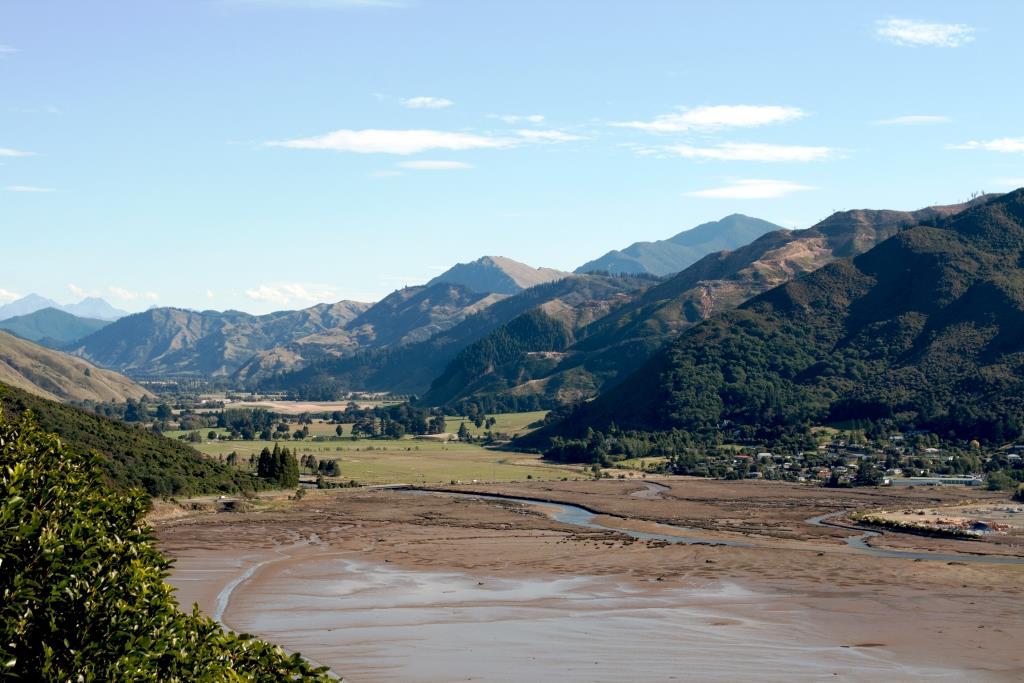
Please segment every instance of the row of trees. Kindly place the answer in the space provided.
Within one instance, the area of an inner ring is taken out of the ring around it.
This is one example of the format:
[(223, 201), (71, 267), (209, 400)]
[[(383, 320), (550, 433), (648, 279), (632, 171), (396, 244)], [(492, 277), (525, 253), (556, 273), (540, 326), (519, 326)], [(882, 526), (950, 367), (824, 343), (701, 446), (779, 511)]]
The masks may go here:
[(273, 483), (282, 488), (293, 488), (298, 485), (299, 477), (299, 464), (287, 447), (281, 448), (276, 442), (273, 449), (264, 447), (259, 456), (257, 463), (257, 476), (262, 480)]

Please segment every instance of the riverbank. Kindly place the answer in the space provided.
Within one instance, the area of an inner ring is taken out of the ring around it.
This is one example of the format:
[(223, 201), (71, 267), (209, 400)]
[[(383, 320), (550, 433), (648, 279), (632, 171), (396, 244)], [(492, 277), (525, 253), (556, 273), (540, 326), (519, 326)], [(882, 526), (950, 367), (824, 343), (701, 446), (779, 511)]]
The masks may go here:
[[(663, 521), (686, 519), (712, 537), (744, 535), (752, 547), (659, 544), (560, 523), (522, 504), (381, 491), (346, 491), (312, 496), (285, 510), (173, 520), (158, 529), (164, 548), (179, 561), (172, 577), (184, 605), (195, 601), (233, 628), (263, 634), (345, 674), (350, 681), (549, 680), (735, 680), (739, 679), (816, 680), (838, 674), (839, 680), (1016, 680), (1024, 671), (1017, 645), (1021, 568), (863, 557), (846, 548), (841, 530), (785, 522), (794, 513), (807, 517), (858, 501), (827, 499), (786, 487), (735, 490), (733, 498), (720, 498), (714, 519), (693, 514), (721, 492), (686, 480), (666, 482), (666, 491), (633, 496), (646, 488), (635, 482), (583, 482), (546, 494), (582, 497), (596, 510), (630, 512)], [(745, 498), (758, 527), (749, 532), (742, 516), (721, 514)], [(539, 495), (539, 487), (511, 486), (519, 494)]]

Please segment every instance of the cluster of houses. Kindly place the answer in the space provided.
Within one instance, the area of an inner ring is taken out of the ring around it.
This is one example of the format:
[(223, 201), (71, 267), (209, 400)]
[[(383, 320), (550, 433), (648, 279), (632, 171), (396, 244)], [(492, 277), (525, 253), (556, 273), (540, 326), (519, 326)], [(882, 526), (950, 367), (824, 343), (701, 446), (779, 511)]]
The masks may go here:
[(855, 485), (859, 473), (868, 472), (874, 481), (883, 485), (902, 486), (944, 485), (961, 486), (980, 486), (986, 483), (985, 466), (994, 456), (1010, 467), (1024, 467), (1022, 456), (1024, 445), (1007, 446), (995, 451), (984, 451), (976, 444), (969, 444), (963, 449), (955, 447), (922, 446), (918, 434), (892, 435), (882, 441), (853, 443), (840, 436), (822, 443), (814, 451), (803, 451), (793, 455), (746, 449), (728, 456), (732, 468), (746, 478), (759, 478), (806, 482), (829, 482), (840, 485)]

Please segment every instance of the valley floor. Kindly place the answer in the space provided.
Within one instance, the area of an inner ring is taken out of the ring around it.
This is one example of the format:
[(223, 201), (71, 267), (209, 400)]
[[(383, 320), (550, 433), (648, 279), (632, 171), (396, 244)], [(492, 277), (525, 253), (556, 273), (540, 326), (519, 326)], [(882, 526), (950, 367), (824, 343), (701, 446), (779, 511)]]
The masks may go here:
[[(558, 522), (534, 505), (377, 489), (317, 491), (288, 506), (243, 513), (218, 513), (157, 522), (162, 548), (177, 561), (171, 578), (183, 606), (194, 602), (234, 630), (258, 633), (329, 667), (354, 683), (385, 681), (571, 681), (893, 680), (1010, 681), (1024, 677), (1024, 657), (1019, 646), (1024, 564), (878, 558), (848, 546), (843, 539), (857, 532), (806, 523), (811, 517), (857, 509), (931, 508), (990, 497), (984, 491), (880, 489), (833, 490), (767, 482), (728, 482), (675, 478), (652, 481), (532, 482), (453, 488), (583, 504), (621, 527), (658, 531), (657, 522), (686, 526), (711, 541), (742, 542), (742, 546), (664, 544)], [(1009, 558), (1024, 555), (1019, 538), (1003, 536), (993, 541), (963, 541), (888, 534), (871, 540), (873, 546)]]

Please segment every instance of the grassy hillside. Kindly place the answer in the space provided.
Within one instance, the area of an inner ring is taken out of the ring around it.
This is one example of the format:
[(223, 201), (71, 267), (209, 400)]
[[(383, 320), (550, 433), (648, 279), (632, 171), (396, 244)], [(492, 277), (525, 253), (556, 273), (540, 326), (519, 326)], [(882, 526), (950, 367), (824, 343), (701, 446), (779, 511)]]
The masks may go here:
[(5, 384), (0, 384), (0, 406), (6, 419), (15, 419), (31, 410), (42, 429), (57, 434), (68, 448), (79, 453), (94, 451), (102, 455), (100, 465), (107, 480), (119, 489), (140, 488), (154, 496), (182, 496), (205, 493), (234, 492), (254, 489), (254, 478), (217, 462), (203, 458), (199, 453), (181, 442), (167, 438), (68, 406), (41, 398)]
[(98, 368), (84, 360), (61, 352), (46, 348), (4, 332), (0, 331), (0, 381), (52, 400), (73, 401), (123, 402), (130, 398), (137, 399), (150, 394), (144, 388), (120, 374)]
[(753, 299), (735, 311), (719, 315), (687, 331), (619, 385), (535, 439), (557, 434), (574, 436), (612, 426), (649, 431), (674, 429), (708, 433), (728, 425), (768, 437), (814, 424), (850, 420), (885, 420), (902, 429), (923, 428), (954, 437), (1001, 442), (1020, 439), (1024, 426), (1024, 189), (934, 223), (907, 229), (851, 261), (839, 261)]

